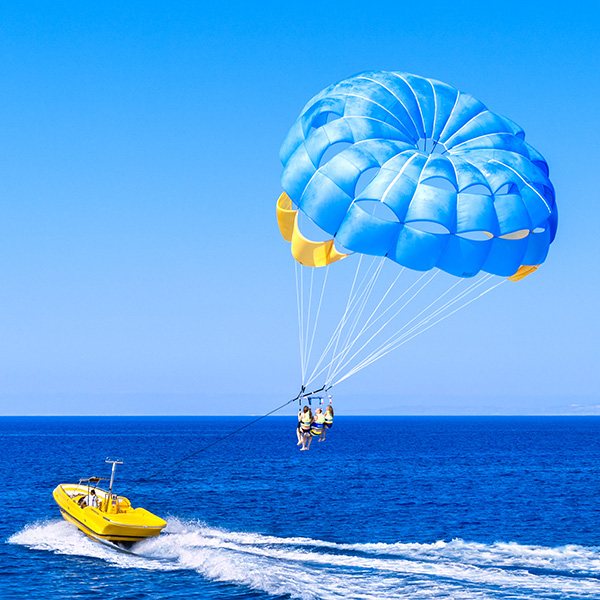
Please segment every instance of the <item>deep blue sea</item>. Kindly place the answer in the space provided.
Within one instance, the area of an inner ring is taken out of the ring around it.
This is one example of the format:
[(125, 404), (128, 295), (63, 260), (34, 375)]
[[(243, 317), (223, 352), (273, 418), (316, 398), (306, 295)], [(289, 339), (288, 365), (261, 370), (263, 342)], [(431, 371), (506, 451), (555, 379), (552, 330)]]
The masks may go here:
[[(36, 598), (169, 599), (268, 599), (279, 598), (328, 599), (501, 599), (567, 599), (600, 598), (600, 417), (350, 417), (338, 416), (324, 443), (314, 443), (308, 453), (296, 448), (295, 417), (273, 417), (262, 421), (144, 484), (133, 487), (142, 479), (243, 425), (251, 417), (160, 417), (0, 418), (1, 517), (0, 522), (0, 599)], [(61, 517), (51, 495), (54, 486), (92, 475), (109, 476), (106, 456), (122, 457), (124, 464), (117, 469), (116, 488), (135, 504), (166, 518), (169, 526), (160, 537), (134, 545), (135, 555), (123, 554), (91, 541)]]

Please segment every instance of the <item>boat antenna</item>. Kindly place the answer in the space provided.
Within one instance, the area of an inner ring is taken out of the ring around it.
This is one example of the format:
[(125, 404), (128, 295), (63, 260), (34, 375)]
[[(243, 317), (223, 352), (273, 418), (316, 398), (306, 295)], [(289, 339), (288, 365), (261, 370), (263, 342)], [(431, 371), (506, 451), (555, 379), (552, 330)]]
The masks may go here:
[(115, 459), (107, 458), (105, 462), (108, 463), (112, 463), (112, 468), (110, 481), (109, 490), (109, 496), (112, 492), (112, 489), (114, 478), (116, 466), (118, 464), (123, 464), (123, 462), (119, 459)]

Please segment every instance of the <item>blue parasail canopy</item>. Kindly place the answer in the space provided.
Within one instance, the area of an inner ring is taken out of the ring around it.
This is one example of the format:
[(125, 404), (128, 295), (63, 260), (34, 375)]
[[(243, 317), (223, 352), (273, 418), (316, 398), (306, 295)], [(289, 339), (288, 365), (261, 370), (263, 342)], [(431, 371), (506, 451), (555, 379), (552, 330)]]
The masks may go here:
[[(459, 277), (471, 277), (481, 271), (507, 277), (529, 272), (544, 262), (558, 225), (555, 195), (546, 161), (525, 139), (524, 131), (512, 121), (488, 110), (482, 102), (439, 81), (400, 72), (366, 71), (324, 89), (307, 104), (282, 143), (280, 155), (283, 164), (282, 187), (291, 201), (286, 213), (292, 219), (298, 209), (332, 238), (337, 250), (329, 248), (322, 262), (307, 263), (294, 256), (305, 265), (320, 266), (353, 252), (386, 257), (411, 269), (425, 271), (435, 267)], [(292, 223), (284, 234), (294, 247)]]

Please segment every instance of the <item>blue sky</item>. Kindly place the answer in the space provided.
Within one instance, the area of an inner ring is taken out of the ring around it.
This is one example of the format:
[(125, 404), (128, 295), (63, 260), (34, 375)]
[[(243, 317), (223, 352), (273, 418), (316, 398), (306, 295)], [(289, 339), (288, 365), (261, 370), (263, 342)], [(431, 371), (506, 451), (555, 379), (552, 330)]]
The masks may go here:
[(491, 110), (510, 117), (525, 129), (528, 141), (547, 158), (559, 205), (559, 233), (544, 267), (518, 284), (506, 285), (341, 385), (335, 394), (337, 406), (353, 413), (441, 414), (600, 413), (596, 371), (600, 330), (597, 232), (600, 215), (597, 170), (599, 162), (600, 13), (577, 1), (551, 8), (540, 3), (343, 3), (222, 4), (151, 3), (31, 4), (0, 7), (0, 327), (0, 414), (244, 414), (261, 412), (296, 394), (299, 383), (294, 271), (288, 248), (278, 234), (273, 206), (280, 191), (279, 145), (306, 101), (329, 84), (366, 69), (400, 70), (438, 79), (482, 100)]

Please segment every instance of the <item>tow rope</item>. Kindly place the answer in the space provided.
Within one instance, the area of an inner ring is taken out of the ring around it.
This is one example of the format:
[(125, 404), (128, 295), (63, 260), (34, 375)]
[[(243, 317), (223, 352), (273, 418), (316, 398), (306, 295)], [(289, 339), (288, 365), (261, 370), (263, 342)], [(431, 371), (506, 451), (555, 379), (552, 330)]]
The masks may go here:
[(279, 411), (293, 402), (300, 401), (305, 398), (326, 390), (325, 386), (311, 392), (305, 392), (305, 387), (303, 386), (295, 398), (287, 401), (283, 404), (220, 438), (164, 468), (141, 480), (133, 486), (121, 494), (128, 494), (137, 487), (174, 468), (186, 461), (205, 451), (219, 443), (240, 432), (261, 420)]

